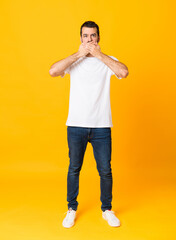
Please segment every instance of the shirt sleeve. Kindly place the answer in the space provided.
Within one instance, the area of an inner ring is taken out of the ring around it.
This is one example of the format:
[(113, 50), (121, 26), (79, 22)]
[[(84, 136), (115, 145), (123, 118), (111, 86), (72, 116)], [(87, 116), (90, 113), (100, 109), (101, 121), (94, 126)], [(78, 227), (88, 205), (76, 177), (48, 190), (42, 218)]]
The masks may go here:
[(75, 62), (70, 65), (70, 66), (65, 69), (63, 75), (61, 75), (62, 79), (64, 77), (66, 73), (71, 74), (72, 71), (77, 65), (81, 59), (82, 58), (79, 59)]
[[(118, 77), (108, 66), (109, 71), (111, 76), (114, 75), (119, 79), (123, 79), (120, 77)], [(116, 57), (112, 56), (109, 56), (108, 54), (108, 56), (117, 61), (119, 61)]]

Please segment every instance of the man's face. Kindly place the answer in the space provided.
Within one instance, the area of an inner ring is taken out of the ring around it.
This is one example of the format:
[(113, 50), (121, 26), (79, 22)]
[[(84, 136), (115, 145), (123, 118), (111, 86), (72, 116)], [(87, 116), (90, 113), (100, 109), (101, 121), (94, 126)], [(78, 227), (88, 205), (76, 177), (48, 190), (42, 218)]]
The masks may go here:
[(83, 43), (87, 43), (93, 41), (91, 42), (97, 43), (99, 42), (99, 38), (97, 33), (97, 29), (96, 27), (92, 28), (87, 27), (83, 27), (82, 29), (82, 33), (81, 42)]

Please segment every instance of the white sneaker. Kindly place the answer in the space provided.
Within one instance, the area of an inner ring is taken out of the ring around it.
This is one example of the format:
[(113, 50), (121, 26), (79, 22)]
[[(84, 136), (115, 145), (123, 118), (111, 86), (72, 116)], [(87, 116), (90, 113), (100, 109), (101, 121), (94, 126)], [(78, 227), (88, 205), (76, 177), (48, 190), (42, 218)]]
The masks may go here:
[(102, 212), (102, 217), (107, 221), (109, 225), (113, 227), (117, 227), (120, 226), (120, 220), (115, 216), (113, 211), (109, 210), (105, 210), (107, 211)]
[(76, 211), (71, 208), (68, 208), (70, 209), (66, 212), (67, 214), (62, 223), (63, 227), (68, 228), (72, 227), (74, 224), (74, 223), (76, 216)]

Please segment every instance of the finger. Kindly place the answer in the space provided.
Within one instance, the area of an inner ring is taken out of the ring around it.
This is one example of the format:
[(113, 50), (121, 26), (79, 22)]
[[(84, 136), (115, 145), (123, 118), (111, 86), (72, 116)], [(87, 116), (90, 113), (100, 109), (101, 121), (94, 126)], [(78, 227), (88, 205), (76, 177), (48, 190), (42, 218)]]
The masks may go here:
[(92, 41), (90, 42), (86, 43), (89, 45), (91, 45), (95, 43)]
[(86, 49), (91, 50), (93, 49), (92, 46), (87, 46)]
[(92, 47), (92, 44), (86, 44), (86, 47)]
[(92, 42), (89, 43), (87, 43), (87, 46), (94, 46), (96, 44)]

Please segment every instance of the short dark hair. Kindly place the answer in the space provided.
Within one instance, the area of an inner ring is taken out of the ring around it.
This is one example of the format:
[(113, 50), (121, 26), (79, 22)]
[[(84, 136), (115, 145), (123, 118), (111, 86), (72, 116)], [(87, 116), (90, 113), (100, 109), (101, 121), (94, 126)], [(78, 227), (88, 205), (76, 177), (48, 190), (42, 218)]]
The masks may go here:
[(81, 25), (80, 32), (80, 36), (82, 36), (82, 28), (85, 27), (93, 28), (96, 27), (97, 29), (97, 33), (99, 38), (99, 27), (95, 22), (91, 21), (87, 21), (85, 22)]

